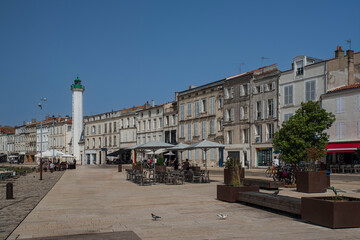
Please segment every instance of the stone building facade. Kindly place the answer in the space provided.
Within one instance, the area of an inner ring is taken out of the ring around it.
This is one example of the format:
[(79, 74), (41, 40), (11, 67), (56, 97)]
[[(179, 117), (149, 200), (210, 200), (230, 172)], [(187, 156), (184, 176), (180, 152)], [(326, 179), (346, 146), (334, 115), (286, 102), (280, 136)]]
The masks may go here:
[[(224, 91), (223, 87), (225, 79), (223, 79), (198, 87), (190, 86), (188, 90), (182, 91), (177, 94), (178, 112), (178, 138), (180, 143), (191, 144), (196, 143), (204, 139), (224, 144), (223, 125), (223, 105)], [(217, 149), (213, 148), (206, 153), (199, 149), (185, 151), (182, 153), (181, 160), (189, 159), (191, 163), (201, 166), (205, 166), (205, 160), (207, 160), (207, 166), (222, 166), (223, 162), (223, 149)]]
[(84, 157), (85, 161), (84, 164), (102, 164), (106, 163), (107, 154), (118, 150), (119, 146), (119, 119), (121, 115), (121, 111), (113, 111), (110, 112), (84, 117), (84, 152), (85, 156)]

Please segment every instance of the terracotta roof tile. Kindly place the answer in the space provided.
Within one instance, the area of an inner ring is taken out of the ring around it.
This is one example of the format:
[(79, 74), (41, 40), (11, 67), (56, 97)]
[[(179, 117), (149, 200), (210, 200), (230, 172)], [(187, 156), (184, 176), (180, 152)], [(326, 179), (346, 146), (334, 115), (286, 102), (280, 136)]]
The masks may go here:
[(328, 91), (328, 93), (331, 93), (344, 90), (351, 89), (360, 88), (360, 83), (356, 84), (350, 85), (340, 87), (332, 90)]

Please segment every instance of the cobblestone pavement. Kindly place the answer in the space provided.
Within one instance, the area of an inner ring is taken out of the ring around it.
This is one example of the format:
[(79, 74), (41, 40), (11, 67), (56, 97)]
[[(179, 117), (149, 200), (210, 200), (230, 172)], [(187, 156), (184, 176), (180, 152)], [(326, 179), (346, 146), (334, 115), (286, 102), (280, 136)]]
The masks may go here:
[[(50, 173), (51, 172), (43, 172), (43, 180), (39, 180), (40, 173), (33, 172), (15, 179), (11, 179), (3, 181), (0, 181), (0, 239), (6, 239), (8, 236), (37, 205), (61, 177), (64, 173), (63, 171)], [(6, 183), (11, 182), (13, 183), (13, 199), (6, 200)]]
[[(215, 175), (210, 184), (201, 184), (167, 185), (161, 184), (149, 186), (139, 186), (126, 180), (126, 172), (118, 173), (116, 168), (92, 166), (79, 166), (76, 170), (66, 171), (64, 176), (10, 236), (9, 239), (22, 239), (97, 233), (106, 233), (128, 231), (132, 231), (142, 239), (247, 239), (309, 239), (360, 239), (360, 228), (346, 229), (331, 229), (307, 223), (293, 217), (238, 203), (228, 203), (216, 200), (216, 184), (222, 184), (222, 175)], [(360, 197), (358, 181), (348, 180), (348, 176), (344, 176), (341, 180), (334, 180), (332, 185), (336, 187), (347, 191), (347, 195)], [(297, 193), (294, 189), (283, 188), (279, 194), (296, 197), (306, 196), (331, 195), (333, 193), (311, 194)], [(220, 220), (216, 215), (221, 213), (228, 214), (228, 219)], [(156, 221), (151, 220), (151, 212), (162, 217)], [(254, 170), (260, 173), (265, 170)]]

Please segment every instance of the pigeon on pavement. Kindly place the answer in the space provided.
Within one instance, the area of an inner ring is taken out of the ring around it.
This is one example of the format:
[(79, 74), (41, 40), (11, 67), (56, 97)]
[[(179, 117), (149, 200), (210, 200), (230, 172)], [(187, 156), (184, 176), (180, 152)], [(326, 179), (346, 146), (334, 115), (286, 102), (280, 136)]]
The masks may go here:
[(219, 214), (217, 215), (220, 219), (225, 220), (227, 218), (227, 214)]
[(273, 195), (277, 196), (279, 194), (280, 190), (278, 190), (274, 192)]
[(158, 219), (162, 217), (156, 215), (152, 213), (151, 212), (152, 219), (156, 221)]

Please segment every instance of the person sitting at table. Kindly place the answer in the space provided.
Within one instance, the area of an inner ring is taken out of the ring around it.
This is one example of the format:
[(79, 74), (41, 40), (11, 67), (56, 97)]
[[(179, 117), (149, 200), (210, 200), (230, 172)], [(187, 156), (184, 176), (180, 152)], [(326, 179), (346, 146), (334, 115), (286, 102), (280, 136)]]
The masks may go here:
[(174, 170), (178, 170), (179, 164), (179, 162), (177, 158), (175, 158), (174, 163), (173, 161)]
[(183, 169), (185, 170), (189, 170), (190, 166), (190, 164), (187, 158), (185, 162), (184, 161)]

